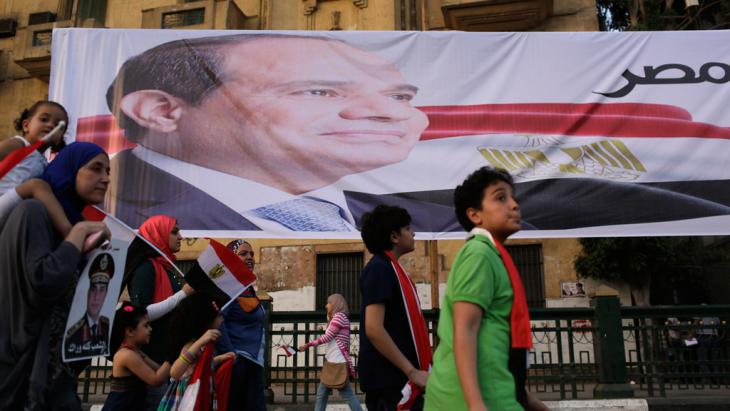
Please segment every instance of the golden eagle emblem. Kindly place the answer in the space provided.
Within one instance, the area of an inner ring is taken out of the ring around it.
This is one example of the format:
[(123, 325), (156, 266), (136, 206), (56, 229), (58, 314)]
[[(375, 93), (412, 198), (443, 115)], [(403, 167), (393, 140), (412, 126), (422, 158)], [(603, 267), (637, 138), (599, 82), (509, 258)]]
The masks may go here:
[(216, 264), (209, 272), (208, 274), (210, 278), (215, 280), (216, 279), (224, 275), (225, 271), (224, 265), (220, 264)]

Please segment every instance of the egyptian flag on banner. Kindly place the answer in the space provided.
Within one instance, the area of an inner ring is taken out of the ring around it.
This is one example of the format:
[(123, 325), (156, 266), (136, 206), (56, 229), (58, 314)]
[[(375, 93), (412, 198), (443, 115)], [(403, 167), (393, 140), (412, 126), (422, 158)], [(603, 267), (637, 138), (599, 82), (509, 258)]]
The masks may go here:
[(210, 238), (209, 245), (198, 258), (196, 262), (184, 278), (197, 292), (208, 293), (223, 309), (231, 301), (237, 297), (256, 280), (256, 277), (238, 256), (224, 245)]

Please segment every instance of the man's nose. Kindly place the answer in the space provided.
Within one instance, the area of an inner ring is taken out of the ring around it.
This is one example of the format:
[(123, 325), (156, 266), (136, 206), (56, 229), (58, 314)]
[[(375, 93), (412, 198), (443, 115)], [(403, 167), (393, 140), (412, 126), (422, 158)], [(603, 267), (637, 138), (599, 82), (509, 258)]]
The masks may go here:
[(343, 118), (352, 120), (359, 119), (366, 119), (380, 121), (401, 121), (406, 120), (411, 117), (413, 108), (405, 102), (399, 101), (390, 96), (376, 93), (370, 93), (366, 94), (358, 94), (347, 99), (346, 105), (339, 114)]

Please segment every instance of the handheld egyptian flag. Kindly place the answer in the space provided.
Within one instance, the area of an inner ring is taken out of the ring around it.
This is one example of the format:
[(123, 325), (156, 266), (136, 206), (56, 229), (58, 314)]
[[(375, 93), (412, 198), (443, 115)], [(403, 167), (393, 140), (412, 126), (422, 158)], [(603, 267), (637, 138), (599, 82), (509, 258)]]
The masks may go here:
[(65, 127), (66, 123), (65, 121), (60, 121), (54, 129), (53, 129), (42, 138), (32, 144), (15, 150), (6, 156), (0, 163), (0, 178), (2, 178), (30, 154), (45, 144), (58, 132)]
[(214, 348), (214, 342), (210, 342), (204, 348), (202, 353), (199, 357), (189, 381), (178, 406), (176, 410), (183, 411), (210, 411), (214, 409), (214, 404), (212, 387), (214, 379), (212, 364)]
[(239, 295), (255, 281), (256, 277), (241, 259), (227, 247), (213, 239), (209, 239), (210, 243), (197, 260), (185, 277), (187, 282), (198, 292), (207, 293), (223, 308)]
[(279, 349), (283, 350), (287, 357), (290, 357), (297, 354), (297, 350), (290, 346), (291, 345), (282, 344), (280, 346), (279, 344)]
[(235, 356), (225, 360), (223, 363), (218, 366), (215, 372), (214, 383), (215, 395), (215, 399), (217, 406), (217, 411), (227, 411), (230, 396), (231, 380), (235, 358)]

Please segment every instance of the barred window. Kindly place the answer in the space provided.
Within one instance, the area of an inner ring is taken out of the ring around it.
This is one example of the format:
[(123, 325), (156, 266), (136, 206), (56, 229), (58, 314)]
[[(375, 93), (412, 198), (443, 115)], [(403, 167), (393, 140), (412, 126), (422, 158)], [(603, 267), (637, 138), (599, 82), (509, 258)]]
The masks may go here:
[(316, 293), (315, 310), (324, 310), (327, 302), (327, 297), (334, 293), (342, 294), (348, 303), (350, 312), (359, 312), (361, 304), (359, 288), (359, 277), (363, 267), (363, 252), (349, 253), (317, 254), (316, 289)]
[(529, 245), (514, 245), (506, 247), (512, 257), (517, 268), (520, 273), (525, 289), (529, 308), (545, 308), (545, 292), (542, 247), (540, 244)]

